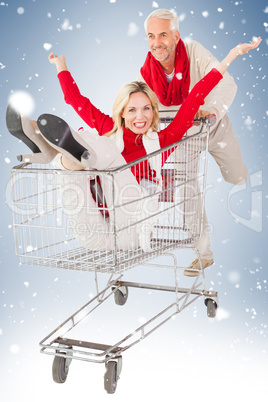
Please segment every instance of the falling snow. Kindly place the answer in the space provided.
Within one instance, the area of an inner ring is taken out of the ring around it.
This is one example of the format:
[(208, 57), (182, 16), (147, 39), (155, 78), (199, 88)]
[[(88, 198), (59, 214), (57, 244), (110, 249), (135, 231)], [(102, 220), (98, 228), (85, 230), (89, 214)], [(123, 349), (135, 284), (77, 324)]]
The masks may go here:
[(202, 14), (203, 17), (206, 18), (209, 16), (209, 12), (207, 11), (203, 11)]
[(19, 111), (23, 114), (30, 115), (33, 111), (35, 107), (35, 102), (32, 96), (28, 92), (22, 91), (15, 91), (9, 98), (9, 102), (15, 109)]
[[(69, 19), (65, 19), (62, 25), (61, 24), (61, 29), (65, 31), (69, 30), (72, 31), (73, 29), (73, 27), (70, 23)], [(78, 25), (79, 27), (79, 24)]]
[(43, 46), (44, 49), (48, 51), (52, 48), (52, 44), (48, 43), (44, 43)]
[(19, 346), (16, 344), (14, 344), (10, 346), (10, 352), (13, 354), (18, 354), (20, 350)]
[(182, 73), (178, 73), (177, 72), (176, 77), (178, 80), (182, 80)]
[(21, 15), (24, 14), (25, 11), (23, 7), (19, 7), (17, 10), (17, 13)]
[[(215, 320), (208, 319), (210, 329), (213, 322), (224, 331), (225, 325), (230, 338), (226, 340), (232, 354), (239, 355), (243, 342), (248, 346), (240, 357), (238, 367), (244, 374), (249, 360), (254, 360), (254, 354), (260, 340), (267, 340), (268, 327), (264, 315), (265, 311), (262, 305), (263, 295), (268, 296), (267, 280), (262, 278), (265, 273), (265, 264), (256, 240), (253, 244), (253, 249), (249, 251), (248, 240), (258, 234), (254, 230), (237, 223), (228, 214), (223, 226), (218, 214), (225, 215), (229, 188), (234, 188), (221, 177), (217, 167), (208, 166), (215, 188), (208, 192), (208, 217), (213, 223), (213, 233), (215, 248), (215, 266), (208, 272), (209, 286), (219, 291), (220, 303)], [(268, 38), (264, 38), (259, 50), (258, 63), (254, 58), (254, 54), (247, 56), (233, 67), (231, 73), (238, 85), (238, 93), (230, 112), (250, 175), (260, 169), (264, 169), (263, 155), (266, 148), (266, 138), (268, 114), (261, 93), (267, 94), (267, 82), (264, 59), (267, 55)], [(23, 328), (27, 322), (26, 310), (32, 319), (37, 319), (42, 302), (63, 304), (65, 290), (60, 293), (59, 286), (63, 286), (65, 276), (52, 276), (46, 288), (36, 286), (29, 270), (21, 277), (22, 266), (12, 266), (12, 276), (14, 280), (14, 294), (8, 294), (8, 289), (1, 289), (3, 317), (6, 310), (8, 321), (12, 329), (12, 339), (9, 340), (9, 327), (0, 328), (0, 336), (8, 338), (6, 352), (13, 359), (9, 374), (15, 371), (15, 365), (23, 364), (21, 357), (24, 345), (15, 328)], [(188, 28), (188, 21), (195, 22), (197, 27), (200, 20), (209, 26), (208, 47), (217, 57), (221, 57), (222, 43), (227, 46), (231, 40), (239, 39), (238, 32), (244, 32), (240, 35), (248, 40), (268, 32), (268, 24), (267, 20), (268, 6), (262, 8), (263, 19), (251, 30), (250, 14), (245, 12), (247, 5), (245, 1), (231, 2), (232, 12), (228, 11), (227, 3), (220, 3), (222, 7), (209, 8), (206, 4), (201, 5), (202, 9), (196, 8), (191, 3), (192, 10), (177, 6), (175, 11), (181, 11), (178, 16), (184, 41), (199, 40), (198, 29)], [(68, 114), (56, 96), (59, 92), (51, 68), (47, 66), (46, 74), (35, 64), (36, 60), (18, 40), (18, 44), (13, 53), (22, 67), (27, 67), (21, 76), (21, 86), (13, 84), (12, 69), (9, 58), (1, 53), (0, 73), (6, 76), (1, 82), (2, 88), (8, 87), (10, 96), (5, 99), (13, 104), (15, 108), (28, 115), (35, 111), (36, 102), (45, 109), (47, 105), (53, 113)], [(36, 41), (40, 57), (40, 66), (47, 57), (46, 51), (54, 50), (60, 52), (67, 38), (79, 33), (91, 41), (86, 51), (105, 50), (113, 36), (105, 37), (100, 31), (93, 31), (92, 36), (88, 35), (94, 16), (87, 11), (87, 19), (75, 20), (70, 8), (66, 5), (58, 14), (51, 5), (43, 10), (44, 16), (48, 27)], [(255, 184), (251, 176), (245, 186), (240, 186), (236, 206), (243, 211), (246, 221), (255, 218), (264, 220), (268, 218), (261, 209), (254, 206), (254, 196), (258, 191), (263, 202), (267, 200), (262, 182)], [(135, 14), (129, 16), (124, 22), (121, 35), (130, 43), (129, 37), (133, 37), (133, 43), (144, 35), (143, 21), (148, 11), (140, 4), (135, 13), (139, 18), (135, 23)], [(2, 144), (2, 166), (9, 173), (13, 165), (16, 154)], [(16, 5), (13, 10), (16, 20), (24, 23), (31, 12), (30, 1), (26, 8)], [(203, 317), (203, 309), (195, 303), (189, 316), (197, 321)], [(79, 64), (72, 52), (76, 54), (70, 45), (69, 56), (82, 82), (84, 71), (80, 73)], [(232, 330), (235, 320), (241, 320), (244, 332), (233, 336)], [(27, 239), (26, 253), (34, 254), (35, 249), (34, 239)], [(1, 260), (9, 251), (1, 233)], [(88, 70), (97, 77), (99, 72), (94, 63), (88, 63)], [(12, 217), (1, 226), (11, 235)], [(188, 356), (194, 355), (199, 343), (188, 346)], [(165, 7), (164, 3), (153, 1), (148, 4), (154, 9)], [(146, 321), (143, 310), (137, 317), (138, 324), (143, 325)], [(117, 0), (107, 1), (109, 10), (117, 10), (120, 4), (109, 6)], [(199, 342), (206, 335), (198, 327), (196, 337)], [(1, 1), (1, 13), (6, 12), (11, 5)], [(217, 358), (226, 364), (227, 358), (222, 351)], [(261, 115), (256, 116), (255, 103), (262, 110)], [(19, 147), (18, 140), (11, 138), (9, 143)], [(223, 141), (217, 143), (222, 150), (228, 145)], [(53, 86), (46, 81), (48, 76), (53, 76)], [(96, 295), (86, 289), (87, 294), (91, 300)], [(2, 130), (0, 137), (2, 141), (8, 133)], [(263, 346), (260, 355), (267, 355), (267, 349)], [(221, 346), (222, 339), (217, 339), (216, 347)], [(183, 74), (177, 73), (176, 78), (181, 81)], [(90, 1), (86, 0), (81, 3), (90, 7)], [(73, 303), (73, 294), (66, 299)], [(53, 87), (53, 97), (47, 101)], [(39, 296), (44, 289), (46, 298)], [(46, 328), (50, 328), (50, 323), (42, 324)], [(70, 279), (66, 287), (74, 284)], [(181, 345), (187, 343), (187, 339), (181, 341)], [(88, 62), (87, 56), (83, 55), (84, 61)], [(16, 274), (20, 278), (16, 284)], [(100, 325), (99, 332), (104, 330)], [(263, 59), (263, 67), (259, 65)], [(37, 7), (36, 0), (32, 2)], [(250, 150), (246, 149), (250, 143)], [(173, 322), (174, 327), (178, 324)]]
[(134, 36), (139, 32), (139, 28), (136, 23), (132, 22), (130, 22), (128, 28), (127, 35), (130, 36)]

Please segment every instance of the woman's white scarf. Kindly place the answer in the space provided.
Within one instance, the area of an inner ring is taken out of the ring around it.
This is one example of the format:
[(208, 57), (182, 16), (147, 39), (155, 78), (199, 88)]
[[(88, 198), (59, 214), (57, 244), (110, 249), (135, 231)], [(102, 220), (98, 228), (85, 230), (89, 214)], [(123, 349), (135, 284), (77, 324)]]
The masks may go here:
[[(143, 179), (140, 184), (142, 194), (141, 203), (136, 211), (137, 227), (136, 225), (140, 247), (146, 252), (151, 250), (150, 242), (154, 226), (158, 217), (157, 210), (158, 212), (158, 199), (159, 195), (158, 192), (162, 190), (162, 185), (161, 168), (162, 162), (161, 153), (158, 153), (157, 155), (148, 159), (151, 169), (156, 172), (156, 179), (158, 180), (158, 184), (153, 192), (156, 195), (150, 195), (149, 200), (147, 196), (151, 193), (147, 186), (142, 184)], [(150, 129), (147, 134), (142, 136), (143, 144), (147, 155), (161, 149), (158, 134)], [(116, 144), (120, 152), (122, 153), (124, 149), (123, 129), (120, 129), (110, 137)]]
[[(151, 130), (150, 128), (146, 135), (142, 135), (143, 146), (144, 146), (147, 155), (153, 152), (157, 151), (161, 149), (159, 139), (158, 133)], [(160, 153), (157, 155), (148, 159), (151, 169), (155, 171), (158, 182), (158, 190), (162, 189), (162, 185), (161, 166), (162, 162)], [(124, 148), (123, 130), (122, 128), (116, 131), (118, 132), (112, 134), (110, 138), (115, 142), (121, 154), (123, 152)]]

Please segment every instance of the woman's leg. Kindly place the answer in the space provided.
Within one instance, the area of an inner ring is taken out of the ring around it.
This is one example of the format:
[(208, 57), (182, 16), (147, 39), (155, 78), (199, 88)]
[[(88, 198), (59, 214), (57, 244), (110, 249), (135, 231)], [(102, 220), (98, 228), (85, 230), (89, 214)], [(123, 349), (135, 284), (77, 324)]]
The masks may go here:
[[(124, 249), (130, 249), (137, 248), (139, 244), (143, 244), (142, 248), (149, 248), (151, 230), (152, 224), (148, 225), (148, 220), (152, 213), (151, 208), (146, 209), (146, 204), (151, 205), (142, 199), (143, 195), (143, 191), (136, 180), (130, 169), (124, 169), (121, 171), (112, 171), (117, 167), (124, 166), (126, 163), (113, 140), (104, 136), (100, 136), (94, 132), (75, 132), (64, 120), (52, 115), (41, 115), (38, 120), (38, 126), (43, 135), (51, 145), (73, 162), (77, 163), (92, 170), (97, 169), (100, 178), (109, 213), (109, 218), (110, 232), (113, 239), (115, 248)], [(111, 170), (110, 174), (107, 170)]]
[[(95, 157), (91, 162), (90, 169), (98, 169), (102, 188), (109, 213), (109, 221), (110, 229), (114, 242), (114, 248), (125, 250), (132, 250), (139, 247), (139, 246), (148, 251), (150, 248), (150, 239), (153, 226), (153, 221), (150, 217), (157, 212), (158, 202), (151, 197), (147, 200), (145, 192), (140, 186), (129, 168), (113, 172), (113, 169), (124, 166), (126, 162), (117, 147), (114, 141), (107, 137), (95, 135), (91, 132), (86, 131), (76, 133), (76, 138), (86, 146)], [(111, 170), (109, 175), (106, 170)], [(103, 169), (106, 173), (100, 173)]]

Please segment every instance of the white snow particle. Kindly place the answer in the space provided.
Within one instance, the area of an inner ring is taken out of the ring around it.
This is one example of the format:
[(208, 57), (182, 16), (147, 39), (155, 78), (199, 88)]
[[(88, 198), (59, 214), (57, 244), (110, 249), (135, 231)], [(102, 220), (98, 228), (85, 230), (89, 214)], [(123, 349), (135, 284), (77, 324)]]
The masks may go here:
[(7, 66), (4, 65), (0, 62), (0, 69), (3, 69)]
[(9, 164), (11, 161), (10, 159), (6, 157), (5, 159), (5, 163)]
[(49, 18), (53, 17), (52, 16), (52, 15), (49, 11), (47, 14), (48, 19)]
[(12, 354), (16, 354), (19, 353), (20, 348), (19, 347), (17, 344), (14, 344), (10, 346), (10, 351)]
[(69, 20), (67, 19), (66, 18), (61, 26), (62, 29), (65, 30), (72, 30), (73, 28), (70, 24)]
[(26, 247), (26, 252), (32, 252), (33, 250), (33, 246), (30, 245)]
[(203, 11), (202, 14), (203, 17), (206, 18), (209, 16), (209, 12), (207, 11)]
[(182, 80), (182, 72), (181, 74), (180, 72), (176, 74), (176, 78), (179, 80)]
[(186, 43), (190, 43), (192, 40), (193, 39), (189, 36), (187, 36), (183, 38), (183, 41)]
[(44, 49), (48, 51), (52, 48), (52, 44), (46, 43), (44, 43), (43, 46)]
[(47, 120), (46, 119), (42, 119), (40, 122), (41, 125), (44, 126), (47, 124)]
[(245, 124), (247, 129), (250, 131), (252, 131), (252, 120), (250, 116), (249, 116), (245, 119), (244, 124)]
[(264, 11), (264, 13), (268, 13), (268, 7), (267, 5)]
[(110, 3), (116, 3), (116, 0), (110, 0)]
[(222, 150), (224, 148), (228, 145), (226, 143), (222, 142), (218, 142), (217, 144), (219, 145)]
[(35, 103), (34, 100), (30, 94), (26, 92), (22, 91), (16, 91), (11, 95), (9, 99), (9, 103), (18, 111), (22, 114), (30, 115), (33, 111), (35, 107)]
[(127, 34), (129, 36), (133, 36), (137, 34), (139, 30), (139, 28), (134, 22), (130, 22), (132, 23), (129, 23)]
[(220, 22), (219, 27), (219, 29), (224, 29), (225, 23), (224, 22)]
[(159, 6), (157, 2), (153, 1), (152, 4), (153, 9), (154, 8), (158, 8)]
[(237, 271), (231, 271), (228, 275), (228, 280), (232, 283), (234, 284), (240, 281), (241, 277), (240, 273)]
[(140, 317), (139, 319), (139, 323), (143, 325), (144, 324), (146, 323), (146, 318), (144, 317)]
[(217, 311), (216, 319), (219, 321), (221, 321), (225, 319), (228, 319), (230, 317), (230, 313), (226, 310), (222, 308), (218, 308)]
[(224, 10), (222, 8), (218, 8), (217, 10), (218, 12), (222, 12)]
[(17, 10), (17, 13), (21, 15), (23, 14), (25, 10), (24, 9), (23, 7), (19, 7)]
[(179, 22), (181, 22), (185, 20), (186, 16), (186, 15), (187, 14), (183, 13), (179, 15), (178, 18)]

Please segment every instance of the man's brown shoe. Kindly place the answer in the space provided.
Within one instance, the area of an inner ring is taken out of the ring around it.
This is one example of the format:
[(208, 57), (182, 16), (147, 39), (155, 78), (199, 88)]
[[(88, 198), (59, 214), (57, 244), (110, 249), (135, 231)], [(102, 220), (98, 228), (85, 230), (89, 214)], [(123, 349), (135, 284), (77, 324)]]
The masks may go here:
[[(201, 270), (199, 259), (195, 259), (185, 271), (184, 269), (184, 275), (186, 276), (193, 277), (197, 276), (199, 272), (197, 272)], [(214, 260), (212, 259), (201, 259), (201, 261), (203, 268), (204, 269), (209, 266), (211, 266), (214, 262)]]

